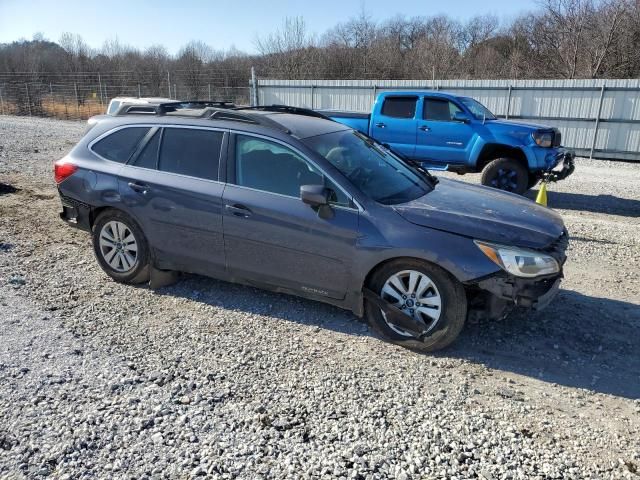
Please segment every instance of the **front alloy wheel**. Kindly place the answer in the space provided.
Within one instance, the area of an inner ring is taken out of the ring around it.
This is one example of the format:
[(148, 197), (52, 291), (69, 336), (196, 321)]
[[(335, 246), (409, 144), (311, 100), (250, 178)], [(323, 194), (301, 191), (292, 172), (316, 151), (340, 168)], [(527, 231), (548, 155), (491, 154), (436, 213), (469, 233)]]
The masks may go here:
[[(385, 283), (381, 291), (382, 298), (420, 322), (425, 324), (427, 333), (432, 330), (440, 318), (442, 302), (440, 294), (434, 282), (424, 273), (414, 270), (404, 270), (392, 275)], [(388, 326), (398, 334), (408, 337), (413, 336), (401, 328), (388, 321), (383, 311), (381, 312)]]
[(422, 260), (406, 258), (389, 261), (378, 268), (372, 275), (366, 287), (382, 299), (424, 325), (424, 335), (416, 336), (390, 321), (379, 306), (370, 301), (365, 301), (365, 315), (373, 330), (386, 340), (412, 349), (428, 352), (442, 349), (454, 341), (462, 329), (466, 318), (467, 306), (466, 293), (461, 283), (448, 272), (436, 265)]

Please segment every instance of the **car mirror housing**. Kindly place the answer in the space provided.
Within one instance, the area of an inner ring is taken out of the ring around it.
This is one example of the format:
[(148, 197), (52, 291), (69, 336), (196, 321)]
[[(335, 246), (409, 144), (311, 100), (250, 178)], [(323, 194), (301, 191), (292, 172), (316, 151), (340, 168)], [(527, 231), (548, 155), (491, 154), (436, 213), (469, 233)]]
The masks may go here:
[(459, 122), (465, 123), (469, 123), (470, 122), (470, 118), (469, 117), (466, 113), (459, 111), (458, 111), (454, 113), (453, 120)]
[(329, 193), (327, 188), (322, 185), (302, 185), (300, 188), (300, 197), (303, 202), (313, 207), (319, 207), (324, 205), (328, 205), (329, 199)]

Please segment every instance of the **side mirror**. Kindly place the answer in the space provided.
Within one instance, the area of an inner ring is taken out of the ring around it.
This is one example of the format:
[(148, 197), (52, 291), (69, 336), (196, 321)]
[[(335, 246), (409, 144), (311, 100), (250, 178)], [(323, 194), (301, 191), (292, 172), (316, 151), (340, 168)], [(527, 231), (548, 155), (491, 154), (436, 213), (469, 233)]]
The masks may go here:
[(329, 201), (329, 194), (327, 189), (322, 185), (302, 185), (300, 188), (300, 197), (303, 202), (313, 207), (319, 207), (324, 205), (328, 205)]
[(467, 114), (461, 111), (456, 111), (453, 117), (453, 120), (459, 122), (465, 123), (469, 123), (470, 119)]

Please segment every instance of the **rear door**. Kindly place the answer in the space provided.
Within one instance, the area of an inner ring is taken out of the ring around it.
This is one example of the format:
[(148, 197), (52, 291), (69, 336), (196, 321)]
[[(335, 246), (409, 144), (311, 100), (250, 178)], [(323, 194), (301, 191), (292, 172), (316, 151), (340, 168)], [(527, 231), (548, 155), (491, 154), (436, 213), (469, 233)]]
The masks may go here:
[(473, 127), (469, 124), (453, 120), (455, 113), (464, 111), (459, 105), (445, 98), (424, 96), (421, 120), (417, 122), (417, 128), (416, 157), (429, 165), (442, 166), (449, 164), (465, 164), (469, 154), (469, 150), (475, 133)]
[(161, 266), (206, 274), (214, 270), (224, 270), (225, 264), (222, 224), (222, 194), (225, 186), (219, 179), (222, 153), (226, 144), (227, 133), (222, 130), (198, 127), (171, 126), (152, 130), (130, 162), (121, 171), (120, 193), (126, 205), (140, 222)]
[[(319, 297), (343, 298), (347, 292), (358, 232), (358, 211), (349, 197), (304, 156), (283, 143), (263, 137), (237, 134), (232, 136), (230, 145), (229, 180), (223, 196), (224, 213), (225, 250), (229, 272), (238, 277)], [(333, 191), (332, 201), (333, 217), (321, 218), (313, 208), (303, 203), (299, 197), (300, 185), (323, 184)]]
[(376, 112), (371, 118), (371, 133), (373, 137), (381, 143), (389, 144), (393, 149), (410, 158), (413, 158), (415, 151), (417, 120), (416, 116), (417, 108), (418, 96), (410, 95), (390, 95), (385, 97), (379, 112)]

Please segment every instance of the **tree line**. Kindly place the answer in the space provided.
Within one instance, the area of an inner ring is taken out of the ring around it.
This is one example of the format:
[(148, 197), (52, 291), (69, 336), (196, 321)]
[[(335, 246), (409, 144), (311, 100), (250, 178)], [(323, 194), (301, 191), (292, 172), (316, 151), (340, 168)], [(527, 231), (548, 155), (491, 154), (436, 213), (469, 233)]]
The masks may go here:
[(365, 11), (319, 35), (313, 35), (302, 17), (288, 18), (273, 32), (255, 39), (256, 54), (247, 54), (234, 49), (219, 52), (201, 41), (191, 41), (172, 56), (162, 44), (140, 49), (110, 39), (100, 49), (91, 49), (79, 35), (65, 32), (56, 43), (36, 33), (32, 40), (22, 40), (0, 45), (0, 82), (53, 82), (61, 78), (88, 79), (95, 83), (98, 73), (117, 90), (119, 85), (145, 85), (144, 94), (166, 96), (171, 90), (171, 83), (186, 97), (202, 97), (206, 86), (218, 89), (247, 89), (252, 65), (260, 77), (300, 79), (308, 78), (337, 79), (438, 79), (631, 78), (640, 75), (640, 0), (543, 0), (535, 9), (509, 21), (490, 15), (481, 15), (462, 22), (445, 15), (408, 17), (399, 15), (380, 21), (375, 20)]

